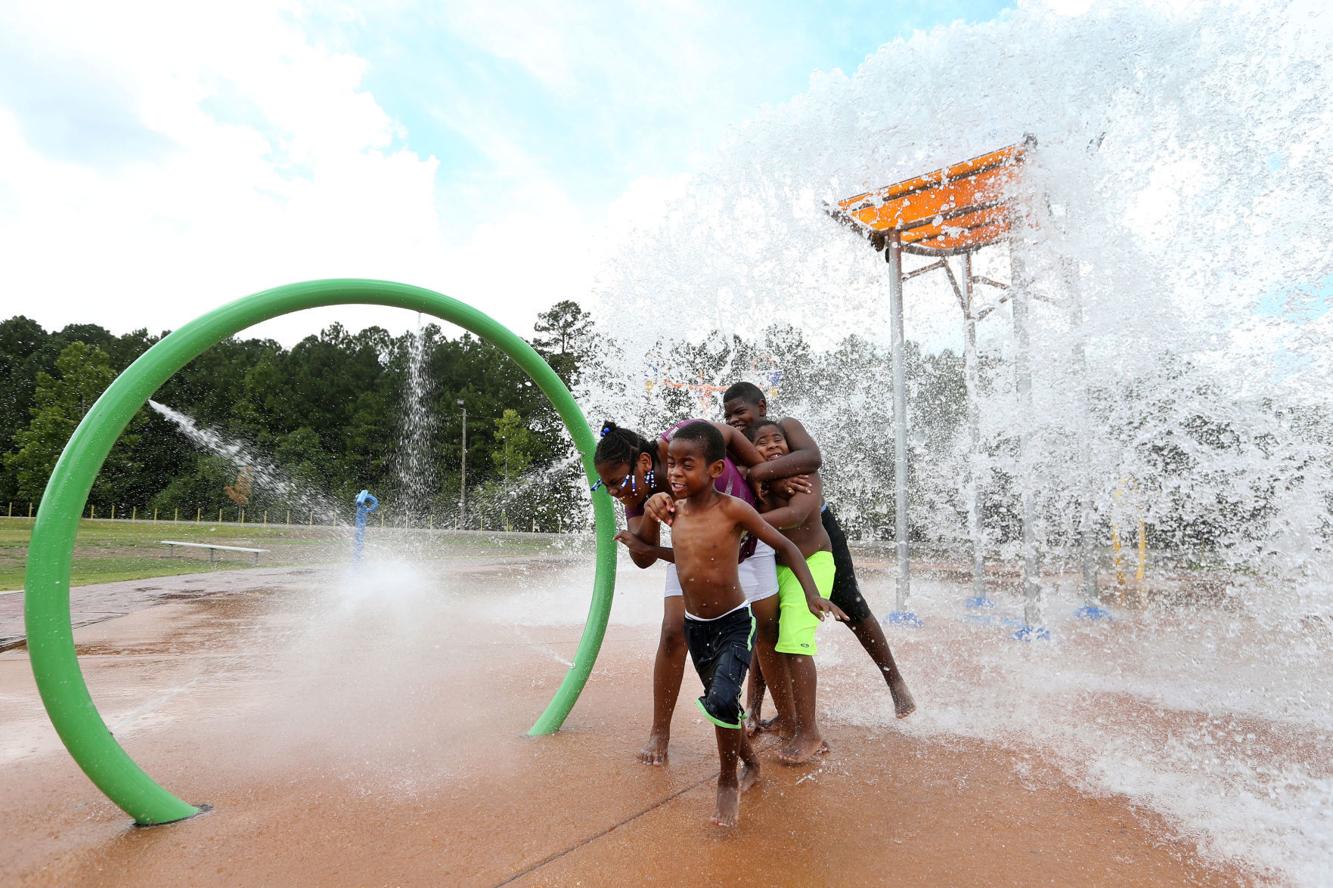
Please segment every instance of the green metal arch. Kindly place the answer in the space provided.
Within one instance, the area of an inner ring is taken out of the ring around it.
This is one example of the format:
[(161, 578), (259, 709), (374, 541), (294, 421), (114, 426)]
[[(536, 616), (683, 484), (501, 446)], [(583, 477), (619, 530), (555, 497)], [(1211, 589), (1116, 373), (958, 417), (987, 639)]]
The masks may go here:
[[(25, 621), (30, 661), (42, 701), (61, 740), (78, 765), (104, 794), (142, 825), (168, 823), (196, 815), (201, 808), (184, 802), (157, 784), (126, 754), (107, 728), (91, 698), (75, 653), (69, 605), (70, 566), (78, 523), (95, 478), (109, 452), (132, 417), (169, 377), (216, 343), (252, 325), (299, 310), (343, 304), (371, 304), (398, 307), (429, 314), (466, 329), (506, 352), (535, 382), (556, 409), (573, 438), (590, 479), (595, 477), (592, 460), (595, 441), (583, 412), (556, 373), (525, 341), (484, 313), (440, 293), (393, 282), (347, 279), (303, 282), (267, 290), (226, 304), (181, 327), (154, 345), (113, 381), (76, 428), (53, 470), (38, 511), (30, 543), (25, 582)], [(584, 687), (605, 635), (615, 578), (615, 521), (609, 497), (593, 497), (597, 547), (593, 595), (588, 616), (574, 662), (549, 705), (529, 731), (532, 736), (557, 732)]]

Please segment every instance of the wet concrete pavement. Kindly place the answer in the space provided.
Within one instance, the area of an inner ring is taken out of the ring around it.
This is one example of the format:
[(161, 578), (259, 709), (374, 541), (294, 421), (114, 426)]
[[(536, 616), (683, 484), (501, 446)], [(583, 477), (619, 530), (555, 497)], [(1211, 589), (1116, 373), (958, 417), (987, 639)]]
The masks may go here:
[[(331, 573), (259, 570), (118, 584), (80, 598), (88, 613), (126, 613), (75, 631), (84, 671), (104, 718), (134, 759), (173, 793), (216, 809), (185, 823), (139, 830), (90, 784), (59, 746), (37, 700), (24, 650), (0, 653), (0, 763), (6, 803), (0, 810), (0, 850), (8, 884), (117, 886), (166, 882), (196, 885), (622, 885), (626, 884), (927, 885), (1230, 885), (1250, 882), (1245, 874), (1208, 864), (1160, 818), (1118, 797), (1084, 796), (1028, 751), (969, 741), (922, 740), (894, 731), (827, 725), (833, 753), (816, 766), (787, 769), (766, 756), (764, 782), (743, 799), (741, 826), (727, 833), (708, 825), (716, 766), (712, 732), (688, 703), (699, 685), (688, 669), (668, 767), (646, 767), (633, 758), (645, 735), (656, 627), (613, 625), (588, 688), (560, 735), (529, 739), (524, 733), (561, 681), (582, 627), (527, 625), (483, 598), (464, 596), (441, 604), (427, 589), (389, 607), (381, 598), (330, 598)], [(480, 589), (509, 569), (500, 563), (474, 578)]]
[[(303, 569), (281, 568), (260, 568), (230, 572), (214, 571), (203, 573), (106, 583), (70, 588), (71, 625), (76, 628), (129, 614), (163, 602), (189, 600), (242, 589), (261, 589), (284, 583), (309, 571)], [(0, 592), (0, 651), (21, 646), (25, 636), (22, 590)]]

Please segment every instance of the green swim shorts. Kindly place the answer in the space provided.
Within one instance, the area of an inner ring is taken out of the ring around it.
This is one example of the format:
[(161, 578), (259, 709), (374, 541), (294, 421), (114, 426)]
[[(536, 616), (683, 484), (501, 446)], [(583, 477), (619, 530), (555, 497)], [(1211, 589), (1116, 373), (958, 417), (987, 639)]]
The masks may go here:
[[(777, 572), (779, 608), (779, 635), (775, 650), (781, 653), (813, 655), (817, 652), (815, 632), (821, 621), (810, 611), (801, 585), (793, 571), (785, 565), (778, 565)], [(808, 556), (806, 563), (814, 579), (819, 594), (826, 599), (831, 596), (835, 574), (835, 566), (832, 552), (820, 551)]]

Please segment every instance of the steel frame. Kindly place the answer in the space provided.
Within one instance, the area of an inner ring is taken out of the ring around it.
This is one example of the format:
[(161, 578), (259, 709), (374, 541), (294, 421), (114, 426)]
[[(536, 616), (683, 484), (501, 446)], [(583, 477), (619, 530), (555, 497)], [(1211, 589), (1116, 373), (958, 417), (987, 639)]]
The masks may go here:
[[(910, 581), (906, 484), (907, 474), (904, 310), (902, 296), (904, 282), (942, 268), (957, 298), (964, 317), (964, 356), (970, 448), (968, 472), (968, 522), (973, 564), (973, 603), (986, 604), (984, 549), (980, 496), (979, 378), (975, 325), (1008, 301), (1011, 308), (1016, 346), (1015, 379), (1021, 410), (1029, 421), (1033, 415), (1028, 302), (1034, 297), (1020, 248), (1011, 235), (1012, 215), (998, 219), (988, 215), (972, 224), (945, 227), (941, 223), (1008, 206), (1008, 199), (971, 203), (878, 231), (852, 214), (1021, 161), (1024, 153), (1035, 148), (1037, 139), (1029, 134), (1019, 145), (993, 153), (995, 161), (969, 167), (977, 158), (882, 189), (848, 198), (829, 210), (834, 218), (868, 237), (875, 249), (884, 251), (889, 268), (890, 321), (895, 437), (895, 525), (897, 572), (896, 609), (891, 618), (898, 622), (917, 622), (908, 608)], [(1044, 637), (1041, 588), (1035, 539), (1034, 496), (1031, 465), (1031, 421), (1024, 422), (1019, 435), (1019, 480), (1022, 514), (1024, 637)], [(1091, 604), (1096, 602), (1096, 568), (1090, 498), (1084, 485), (1079, 526), (1084, 593)], [(1005, 241), (1010, 244), (1011, 284), (973, 273), (972, 256), (977, 250)], [(912, 231), (932, 225), (940, 226), (939, 240), (992, 226), (996, 234), (964, 246), (940, 248), (909, 238)], [(1077, 287), (1077, 271), (1066, 263), (1065, 275), (1071, 301), (1071, 320), (1081, 329), (1081, 304)], [(995, 303), (977, 311), (974, 302), (974, 286), (980, 283), (1003, 291)], [(935, 257), (935, 261), (905, 273), (902, 266), (902, 253)], [(1085, 475), (1089, 470), (1086, 429), (1080, 429), (1080, 457)], [(1074, 360), (1082, 379), (1086, 380), (1086, 357), (1079, 343)], [(961, 283), (947, 259), (959, 256), (963, 265)]]

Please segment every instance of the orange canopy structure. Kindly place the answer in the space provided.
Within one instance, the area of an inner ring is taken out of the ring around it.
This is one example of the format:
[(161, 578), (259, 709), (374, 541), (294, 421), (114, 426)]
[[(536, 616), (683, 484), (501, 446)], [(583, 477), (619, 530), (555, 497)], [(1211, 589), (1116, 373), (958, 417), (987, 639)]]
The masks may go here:
[[(829, 215), (866, 236), (875, 248), (884, 252), (889, 269), (889, 299), (894, 429), (895, 497), (895, 541), (897, 568), (896, 609), (887, 616), (891, 623), (921, 625), (918, 616), (908, 608), (910, 581), (908, 526), (907, 415), (903, 286), (906, 280), (937, 270), (945, 271), (964, 316), (964, 362), (972, 454), (979, 453), (978, 388), (975, 324), (991, 310), (974, 310), (974, 284), (983, 283), (1008, 292), (999, 302), (1010, 301), (1019, 348), (1015, 360), (1019, 393), (1030, 413), (1030, 376), (1027, 366), (1026, 299), (1021, 286), (1013, 287), (973, 274), (972, 253), (1007, 238), (1013, 224), (1013, 203), (1018, 195), (1017, 179), (1028, 153), (1035, 150), (1036, 138), (1027, 135), (1022, 142), (879, 189), (850, 197), (828, 207)], [(1023, 487), (1024, 584), (1026, 632), (1042, 633), (1036, 566), (1030, 486)], [(984, 583), (984, 541), (975, 464), (968, 471), (970, 535), (972, 539), (974, 606), (988, 606)], [(906, 252), (937, 257), (933, 261), (905, 273), (902, 253)], [(951, 270), (950, 256), (959, 256), (961, 279)]]
[(1009, 202), (1013, 193), (1012, 184), (1026, 153), (1034, 147), (1036, 141), (1030, 137), (1023, 142), (873, 191), (843, 199), (828, 210), (833, 216), (863, 231), (880, 250), (889, 235), (896, 232), (905, 251), (925, 255), (946, 256), (972, 251), (1003, 239), (1010, 229)]

